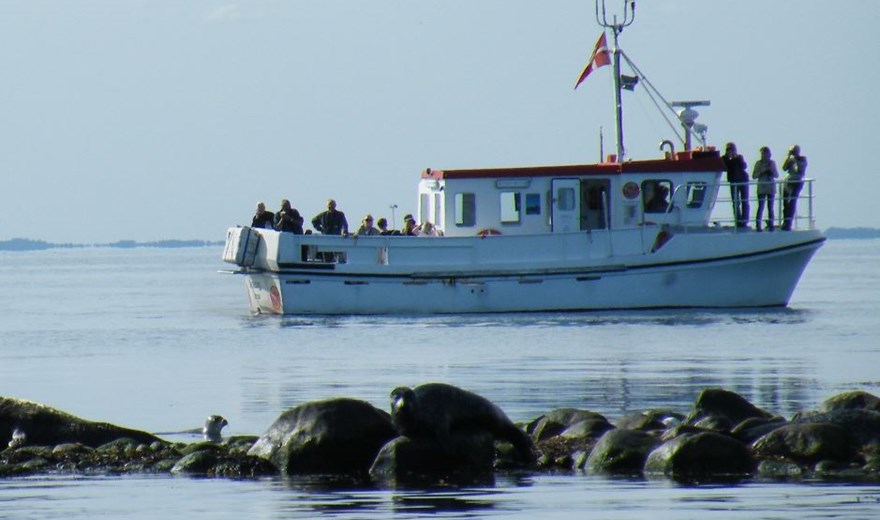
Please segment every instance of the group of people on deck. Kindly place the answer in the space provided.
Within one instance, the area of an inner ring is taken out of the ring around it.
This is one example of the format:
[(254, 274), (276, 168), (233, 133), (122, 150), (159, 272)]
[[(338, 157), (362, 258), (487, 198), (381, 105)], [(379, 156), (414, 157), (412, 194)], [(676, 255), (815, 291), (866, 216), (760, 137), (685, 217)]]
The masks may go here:
[[(335, 199), (328, 199), (327, 204), (327, 209), (314, 217), (311, 222), (313, 229), (321, 234), (347, 236), (351, 234), (355, 236), (372, 236), (391, 235), (414, 236), (442, 236), (442, 232), (428, 220), (418, 225), (411, 214), (405, 215), (403, 228), (399, 230), (389, 229), (387, 219), (383, 217), (374, 223), (373, 215), (369, 214), (364, 216), (358, 229), (353, 233), (349, 233), (349, 227), (344, 212), (337, 210)], [(288, 199), (282, 199), (280, 209), (274, 213), (266, 209), (264, 202), (258, 202), (251, 226), (255, 228), (265, 228), (297, 234), (312, 234), (312, 230), (304, 230), (304, 220), (298, 211), (292, 207)]]
[[(757, 181), (757, 196), (758, 206), (755, 218), (756, 231), (762, 231), (764, 222), (763, 217), (765, 205), (767, 209), (766, 227), (770, 231), (775, 230), (775, 199), (779, 175), (775, 161), (771, 159), (772, 153), (768, 146), (763, 146), (760, 150), (760, 158), (755, 163), (752, 169), (751, 178)], [(749, 186), (750, 178), (747, 164), (742, 155), (737, 153), (736, 144), (728, 142), (723, 158), (727, 173), (727, 180), (730, 184), (734, 215), (737, 227), (744, 228), (748, 227), (749, 211)], [(791, 230), (796, 213), (796, 203), (802, 188), (807, 167), (807, 158), (802, 155), (799, 145), (792, 145), (781, 168), (788, 174), (782, 186), (783, 207), (782, 230)]]

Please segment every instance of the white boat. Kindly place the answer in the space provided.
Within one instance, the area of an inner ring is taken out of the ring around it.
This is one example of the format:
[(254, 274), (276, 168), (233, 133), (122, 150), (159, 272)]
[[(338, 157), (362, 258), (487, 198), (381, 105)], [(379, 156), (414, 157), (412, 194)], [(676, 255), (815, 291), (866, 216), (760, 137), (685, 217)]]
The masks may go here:
[[(223, 259), (240, 267), (233, 272), (244, 275), (251, 312), (282, 314), (412, 314), (639, 309), (684, 307), (715, 308), (787, 306), (804, 268), (826, 238), (816, 227), (813, 212), (813, 181), (805, 178), (792, 231), (763, 232), (735, 226), (720, 153), (708, 145), (690, 150), (693, 117), (685, 123), (685, 152), (666, 151), (659, 159), (624, 160), (622, 132), (618, 131), (618, 153), (598, 164), (462, 170), (423, 170), (418, 186), (418, 220), (433, 222), (444, 236), (351, 236), (304, 235), (238, 226), (228, 230)], [(620, 78), (617, 36), (628, 20), (613, 25), (615, 78)], [(659, 202), (653, 198), (665, 191), (665, 199)]]

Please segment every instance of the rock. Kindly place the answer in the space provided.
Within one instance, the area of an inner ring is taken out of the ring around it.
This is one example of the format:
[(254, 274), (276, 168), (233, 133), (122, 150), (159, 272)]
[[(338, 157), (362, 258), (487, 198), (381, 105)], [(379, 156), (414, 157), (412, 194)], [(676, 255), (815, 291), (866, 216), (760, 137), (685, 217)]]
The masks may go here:
[(732, 429), (733, 425), (727, 417), (718, 415), (708, 415), (692, 423), (695, 428), (707, 431), (712, 431), (724, 433), (728, 432)]
[(394, 439), (383, 446), (376, 458), (369, 471), (371, 477), (378, 480), (388, 480), (397, 482), (413, 480), (420, 481), (427, 479), (436, 480), (441, 478), (460, 477), (470, 475), (490, 474), (493, 470), (495, 455), (494, 436), (490, 433), (485, 431), (471, 431), (451, 434), (449, 447), (443, 447), (434, 439), (428, 437), (412, 438), (402, 436)]
[(779, 417), (765, 418), (752, 417), (743, 421), (734, 427), (730, 432), (733, 437), (740, 441), (750, 445), (757, 439), (786, 424), (785, 419)]
[(827, 412), (850, 409), (860, 409), (880, 412), (880, 398), (867, 392), (861, 391), (852, 391), (839, 394), (831, 397), (825, 400), (820, 407), (819, 412)]
[(0, 444), (5, 447), (12, 439), (13, 432), (17, 429), (26, 434), (26, 443), (30, 445), (53, 446), (65, 443), (79, 443), (92, 447), (97, 447), (117, 439), (125, 437), (133, 439), (140, 443), (150, 443), (162, 440), (146, 432), (125, 428), (107, 423), (88, 421), (44, 405), (29, 401), (4, 397), (0, 397)]
[(606, 432), (614, 428), (608, 421), (603, 418), (599, 419), (595, 418), (591, 418), (574, 423), (559, 434), (563, 438), (599, 438)]
[(648, 455), (660, 443), (657, 438), (645, 432), (618, 428), (606, 432), (598, 441), (586, 460), (585, 469), (595, 473), (623, 474), (627, 475), (640, 474)]
[(217, 453), (212, 450), (202, 450), (189, 453), (179, 460), (170, 470), (172, 474), (206, 475), (213, 470), (219, 459)]
[(759, 477), (778, 480), (779, 479), (798, 479), (804, 477), (805, 472), (802, 466), (793, 462), (788, 461), (770, 460), (763, 460), (758, 464), (757, 473)]
[(724, 420), (728, 425), (735, 425), (751, 417), (768, 418), (773, 415), (756, 407), (738, 394), (724, 389), (714, 388), (703, 390), (699, 395), (691, 411), (686, 420), (688, 424), (694, 425), (711, 417), (716, 421)]
[(363, 401), (345, 398), (338, 398), (306, 403), (285, 411), (269, 428), (248, 451), (249, 455), (261, 457), (271, 462), (285, 474), (338, 474), (367, 473), (382, 446), (397, 435), (388, 414)]
[(564, 469), (569, 470), (582, 468), (586, 458), (592, 450), (596, 443), (596, 439), (592, 437), (565, 437), (558, 435), (537, 443), (537, 449), (540, 454), (537, 463), (539, 467), (547, 469)]
[(692, 434), (684, 434), (659, 446), (648, 455), (644, 468), (646, 474), (667, 476), (678, 479), (721, 477), (743, 477), (755, 471), (756, 463), (748, 446), (728, 436), (712, 432), (703, 432)]
[[(170, 468), (170, 473), (179, 475), (242, 478), (248, 478), (277, 475), (277, 469), (268, 461), (258, 457), (246, 456), (234, 456), (223, 450), (209, 449), (204, 449), (197, 451), (191, 452), (180, 459)], [(156, 466), (161, 468), (167, 466), (168, 461), (160, 461)]]
[(826, 423), (838, 425), (846, 431), (853, 443), (866, 449), (871, 447), (880, 448), (880, 412), (866, 409), (838, 409), (822, 413), (799, 414), (790, 421), (795, 424)]
[(608, 423), (607, 419), (600, 414), (590, 411), (571, 408), (563, 408), (553, 410), (533, 420), (527, 425), (526, 430), (535, 441), (542, 441), (554, 436), (558, 435), (573, 425), (580, 422), (589, 420)]
[(55, 446), (52, 451), (52, 454), (55, 458), (63, 460), (74, 459), (80, 459), (91, 455), (97, 450), (79, 443), (67, 443)]
[(616, 424), (617, 428), (628, 430), (647, 431), (661, 431), (676, 426), (687, 418), (682, 414), (667, 410), (653, 409), (640, 412), (631, 413), (618, 420)]
[(782, 459), (804, 464), (814, 464), (821, 460), (827, 459), (839, 461), (845, 461), (849, 459), (853, 451), (846, 431), (841, 427), (833, 424), (821, 423), (809, 423), (805, 424), (788, 424), (780, 427), (763, 436), (753, 443), (753, 448), (757, 457), (763, 459), (771, 458)]

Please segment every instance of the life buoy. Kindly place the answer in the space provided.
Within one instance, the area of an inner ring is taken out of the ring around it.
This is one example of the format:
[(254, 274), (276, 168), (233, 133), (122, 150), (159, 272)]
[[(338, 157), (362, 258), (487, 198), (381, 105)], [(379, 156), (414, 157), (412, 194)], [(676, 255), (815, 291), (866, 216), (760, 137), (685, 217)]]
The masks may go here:
[(500, 235), (502, 234), (499, 230), (491, 228), (487, 228), (487, 229), (480, 230), (477, 234), (478, 236), (482, 237)]

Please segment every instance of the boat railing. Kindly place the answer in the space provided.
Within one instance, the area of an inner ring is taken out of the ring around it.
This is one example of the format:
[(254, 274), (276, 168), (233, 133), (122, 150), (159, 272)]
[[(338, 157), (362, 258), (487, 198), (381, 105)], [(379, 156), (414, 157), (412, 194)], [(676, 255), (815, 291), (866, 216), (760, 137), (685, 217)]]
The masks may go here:
[[(737, 227), (736, 213), (731, 188), (734, 184), (741, 185), (742, 183), (721, 182), (715, 205), (709, 222), (718, 227), (731, 227), (735, 229), (743, 229)], [(814, 229), (816, 225), (814, 206), (815, 195), (813, 187), (814, 179), (804, 179), (802, 188), (797, 198), (796, 211), (792, 218), (792, 229)], [(781, 226), (784, 220), (783, 209), (785, 205), (785, 188), (789, 181), (785, 180), (775, 181), (776, 189), (773, 202), (774, 220), (777, 227)], [(749, 181), (748, 186), (748, 193), (747, 203), (748, 214), (745, 223), (750, 227), (754, 228), (757, 208), (758, 208), (757, 181)], [(764, 208), (762, 219), (766, 221), (769, 217), (768, 208)]]

